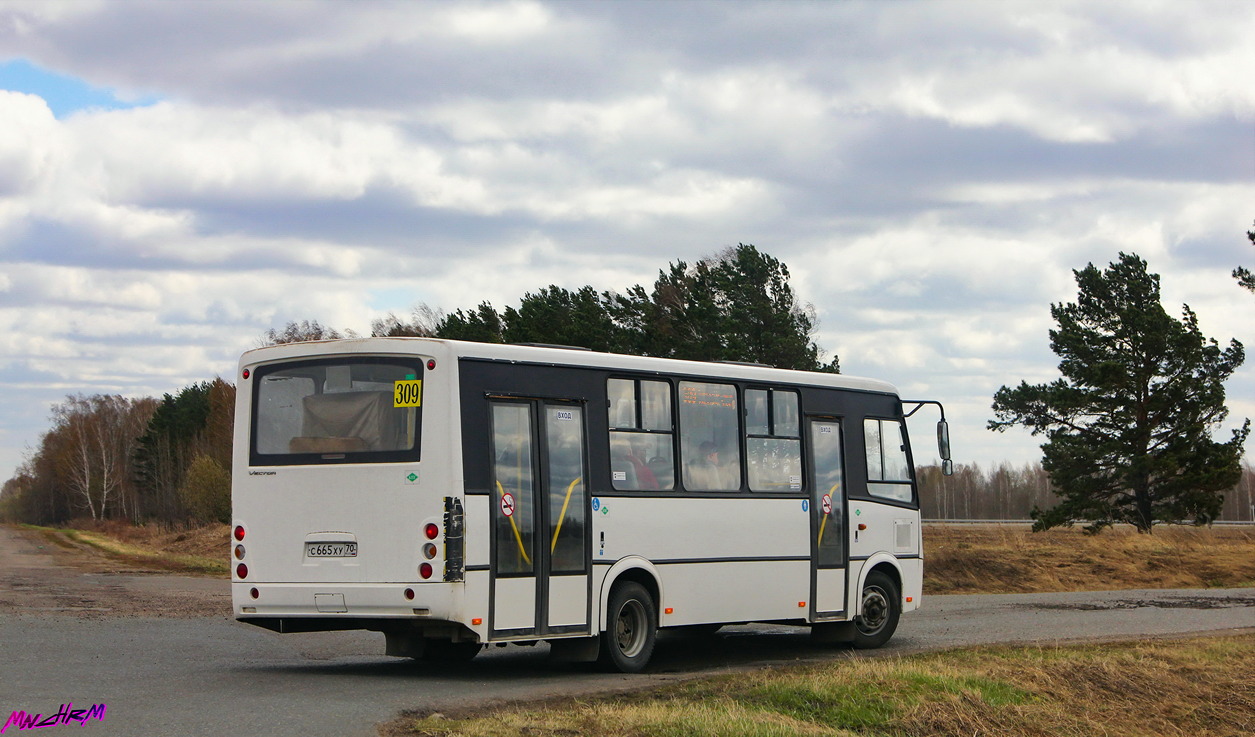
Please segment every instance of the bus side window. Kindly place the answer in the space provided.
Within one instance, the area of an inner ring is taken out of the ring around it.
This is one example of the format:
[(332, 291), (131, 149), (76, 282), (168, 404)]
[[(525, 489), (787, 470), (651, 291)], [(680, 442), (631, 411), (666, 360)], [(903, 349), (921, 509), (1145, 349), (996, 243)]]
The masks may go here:
[(746, 413), (746, 447), (749, 484), (751, 491), (800, 491), (802, 486), (800, 424), (799, 419), (799, 400), (797, 392), (771, 389), (749, 389), (745, 391)]
[(612, 486), (617, 490), (672, 490), (675, 485), (671, 399), (670, 383), (661, 381), (626, 379), (607, 379)]
[(736, 387), (732, 385), (685, 381), (680, 383), (680, 435), (685, 489), (692, 491), (735, 491), (741, 489), (741, 467), (739, 433), (739, 411)]
[(864, 419), (865, 448), (867, 461), (868, 493), (873, 496), (907, 502), (912, 501), (912, 491), (910, 483), (910, 471), (906, 458), (906, 438), (903, 423), (893, 420)]

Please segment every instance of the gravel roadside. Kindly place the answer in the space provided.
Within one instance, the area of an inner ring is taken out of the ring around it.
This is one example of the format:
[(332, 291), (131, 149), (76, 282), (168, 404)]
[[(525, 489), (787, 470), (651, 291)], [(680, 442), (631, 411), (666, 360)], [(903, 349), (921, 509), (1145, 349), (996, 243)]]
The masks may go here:
[(89, 546), (70, 543), (68, 548), (55, 543), (39, 532), (0, 524), (0, 614), (74, 616), (89, 618), (154, 616), (178, 618), (215, 617), (229, 618), (231, 610), (229, 581), (224, 578), (205, 576), (172, 575), (167, 571), (133, 566), (113, 559)]

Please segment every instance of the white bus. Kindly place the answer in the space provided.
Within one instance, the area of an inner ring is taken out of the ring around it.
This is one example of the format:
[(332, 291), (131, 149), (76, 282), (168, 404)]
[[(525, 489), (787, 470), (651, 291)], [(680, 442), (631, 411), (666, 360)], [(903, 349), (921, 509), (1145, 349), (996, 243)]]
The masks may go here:
[[(279, 632), (367, 629), (384, 633), (387, 654), (437, 660), (469, 659), (486, 643), (550, 643), (555, 658), (594, 661), (628, 673), (645, 668), (660, 628), (766, 622), (810, 625), (818, 638), (877, 648), (892, 636), (901, 613), (920, 607), (923, 563), (918, 495), (904, 417), (930, 401), (902, 402), (893, 386), (880, 381), (743, 364), (694, 362), (598, 353), (565, 347), (482, 344), (418, 338), (367, 338), (270, 346), (245, 353), (239, 362), (233, 487), (232, 594), (235, 619)], [(948, 446), (943, 415), (938, 427), (939, 446)]]

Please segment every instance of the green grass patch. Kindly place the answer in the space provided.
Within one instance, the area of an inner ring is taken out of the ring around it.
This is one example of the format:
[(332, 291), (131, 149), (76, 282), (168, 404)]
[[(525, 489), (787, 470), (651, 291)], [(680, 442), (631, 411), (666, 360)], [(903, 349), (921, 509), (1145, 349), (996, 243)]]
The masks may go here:
[(779, 679), (749, 691), (746, 695), (751, 703), (762, 710), (786, 715), (795, 719), (828, 726), (855, 729), (885, 728), (898, 716), (905, 702), (892, 688), (884, 688), (885, 684), (877, 684), (877, 689), (869, 689), (860, 684), (813, 678)]

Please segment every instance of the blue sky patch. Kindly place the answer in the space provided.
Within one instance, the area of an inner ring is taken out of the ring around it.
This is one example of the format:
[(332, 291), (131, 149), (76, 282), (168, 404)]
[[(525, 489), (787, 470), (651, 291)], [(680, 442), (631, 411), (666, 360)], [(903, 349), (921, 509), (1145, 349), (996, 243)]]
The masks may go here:
[(56, 118), (61, 119), (77, 111), (87, 109), (126, 109), (154, 104), (159, 99), (155, 97), (144, 97), (133, 100), (119, 99), (113, 90), (94, 86), (78, 78), (46, 70), (24, 59), (13, 59), (0, 63), (0, 89), (37, 95), (45, 100)]

